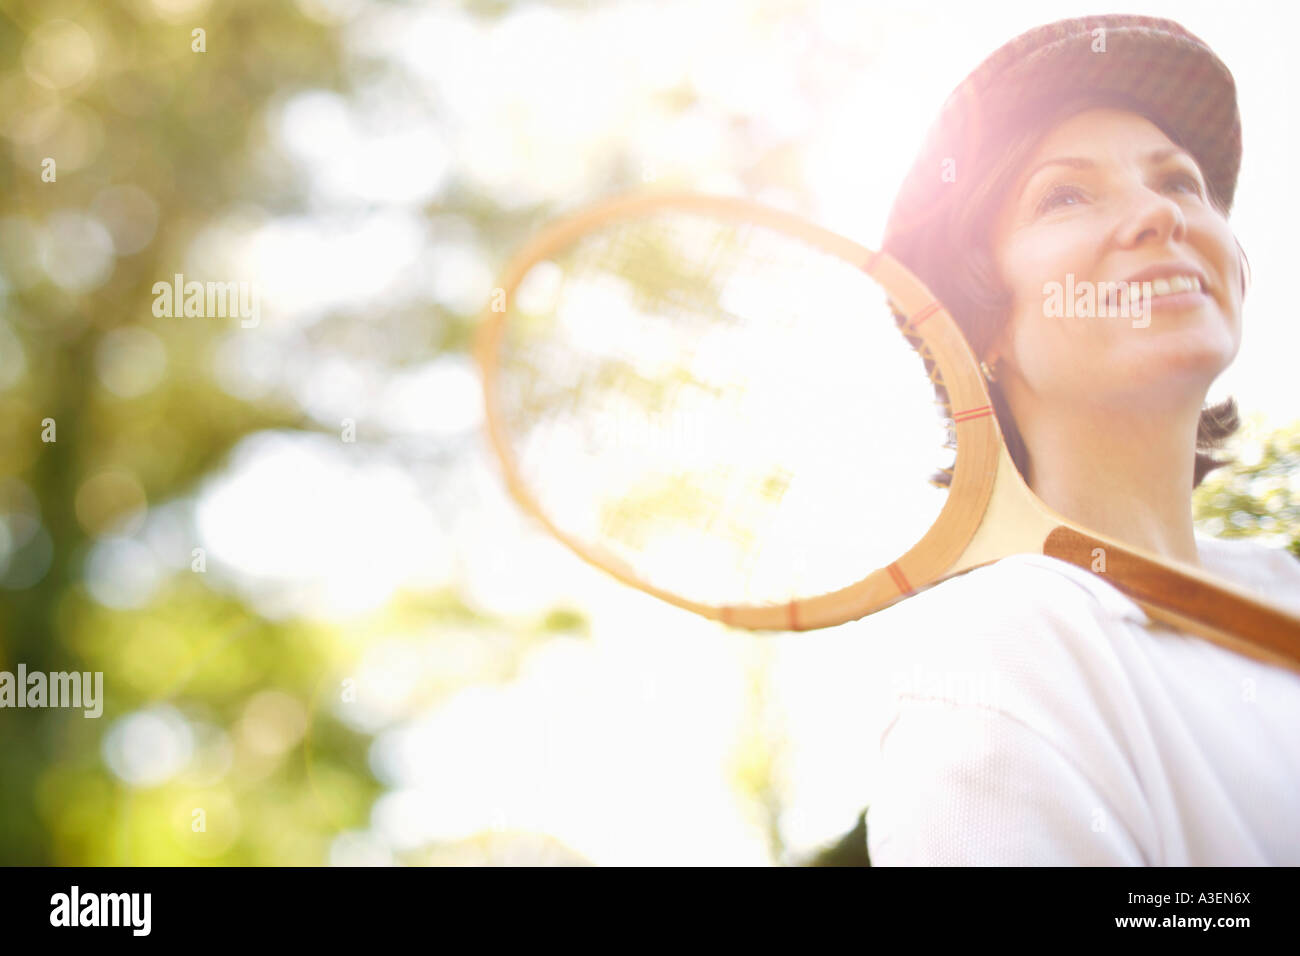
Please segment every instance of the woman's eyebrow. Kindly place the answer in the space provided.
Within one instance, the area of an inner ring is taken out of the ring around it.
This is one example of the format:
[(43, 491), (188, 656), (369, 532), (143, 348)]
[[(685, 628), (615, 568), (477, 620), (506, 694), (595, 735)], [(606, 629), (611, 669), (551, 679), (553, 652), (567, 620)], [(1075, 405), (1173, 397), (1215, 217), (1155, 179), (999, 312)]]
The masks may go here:
[[(1094, 168), (1097, 164), (1091, 159), (1080, 157), (1057, 157), (1043, 162), (1036, 166), (1024, 177), (1020, 190), (1022, 194), (1038, 172), (1049, 166), (1061, 166), (1078, 169), (1085, 169)], [(1178, 155), (1185, 156), (1195, 164), (1194, 158), (1185, 150), (1176, 146), (1157, 148), (1146, 154), (1143, 158), (1148, 166), (1160, 163), (1173, 156)]]

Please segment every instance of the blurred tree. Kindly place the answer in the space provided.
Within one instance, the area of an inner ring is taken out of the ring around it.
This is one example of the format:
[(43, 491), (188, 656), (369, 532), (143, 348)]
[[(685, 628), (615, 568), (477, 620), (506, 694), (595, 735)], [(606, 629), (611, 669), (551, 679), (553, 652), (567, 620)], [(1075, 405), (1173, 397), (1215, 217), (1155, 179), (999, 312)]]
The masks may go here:
[(1210, 473), (1193, 494), (1195, 519), (1202, 532), (1224, 538), (1262, 537), (1284, 546), (1300, 558), (1300, 421), (1269, 432), (1260, 432), (1257, 426), (1247, 429), (1235, 452), (1236, 460)]
[(747, 718), (744, 723), (745, 731), (730, 759), (730, 776), (737, 791), (747, 796), (762, 824), (770, 857), (779, 862), (786, 854), (786, 848), (780, 825), (780, 818), (785, 806), (784, 781), (788, 779), (785, 771), (788, 761), (781, 734), (781, 719), (769, 694), (775, 648), (769, 641), (760, 639), (751, 645), (746, 674), (746, 696)]
[[(212, 343), (230, 329), (219, 319), (180, 320), (153, 316), (151, 285), (180, 271), (189, 244), (213, 217), (237, 201), (286, 201), (259, 191), (242, 162), (262, 105), (282, 86), (334, 83), (339, 72), (336, 36), (288, 3), (233, 2), (205, 9), (206, 52), (192, 51), (190, 28), (151, 15), (146, 4), (124, 2), (97, 4), (11, 1), (0, 19), (0, 71), (9, 148), (0, 153), (0, 184), (5, 196), (0, 291), (8, 344), (25, 372), (0, 393), (0, 476), (5, 478), (8, 527), (28, 518), (26, 542), (10, 555), (0, 611), (0, 659), (6, 669), (105, 671), (105, 719), (91, 722), (68, 710), (5, 710), (0, 726), (0, 861), (10, 864), (172, 862), (177, 856), (160, 848), (173, 821), (142, 813), (99, 760), (102, 734), (112, 718), (159, 699), (168, 667), (215, 666), (199, 658), (212, 634), (241, 633), (245, 621), (260, 638), (231, 641), (214, 664), (227, 675), (187, 701), (227, 720), (249, 691), (273, 672), (282, 687), (302, 693), (323, 661), (307, 644), (295, 658), (289, 630), (254, 621), (240, 605), (183, 576), (140, 611), (114, 611), (89, 600), (82, 579), (83, 565), (96, 538), (138, 522), (142, 508), (187, 494), (242, 436), (262, 428), (304, 424), (294, 410), (244, 402), (211, 385)], [(104, 387), (106, 337), (122, 329), (145, 329), (144, 342), (160, 342), (168, 371), (156, 387), (134, 394)], [(128, 494), (107, 494), (87, 481), (107, 472)], [(42, 441), (42, 421), (56, 422), (55, 441)], [(53, 179), (42, 178), (45, 156), (55, 160)]]
[[(348, 95), (355, 80), (342, 49), (342, 28), (303, 13), (316, 5), (282, 0), (238, 0), (202, 6), (203, 51), (197, 51), (182, 5), (131, 1), (4, 0), (0, 7), (0, 181), (5, 203), (0, 212), (0, 671), (104, 671), (104, 716), (92, 721), (75, 709), (0, 710), (0, 864), (297, 864), (326, 862), (335, 835), (365, 825), (380, 787), (368, 764), (371, 728), (341, 720), (337, 686), (356, 664), (357, 651), (336, 628), (294, 620), (273, 621), (189, 569), (192, 540), (181, 540), (162, 581), (144, 606), (107, 606), (87, 589), (85, 564), (106, 536), (135, 533), (157, 506), (189, 499), (243, 437), (269, 428), (320, 432), (324, 426), (282, 395), (246, 401), (217, 386), (213, 357), (240, 320), (154, 315), (152, 286), (184, 271), (195, 241), (232, 212), (288, 216), (311, 210), (306, 179), (266, 143), (265, 113), (287, 92), (324, 88)], [(355, 628), (379, 633), (404, 627), (444, 641), (441, 626), (495, 629), (511, 636), (491, 645), (495, 666), (422, 688), (421, 705), (480, 680), (507, 680), (534, 636), (582, 630), (582, 616), (562, 608), (530, 626), (502, 627), (451, 592), (400, 598)], [(130, 713), (150, 721), (135, 725), (150, 748), (164, 752), (175, 715), (194, 752), (189, 767), (161, 783), (125, 779), (111, 758), (110, 727)], [(443, 348), (463, 348), (473, 318), (438, 307), (417, 315), (429, 347), (399, 361), (426, 360)], [(316, 340), (355, 342), (354, 333), (378, 328), (373, 315), (334, 313), (317, 323)], [(485, 200), (460, 198), (484, 229), (500, 224), (500, 210)], [(142, 367), (159, 354), (166, 372), (144, 388)]]

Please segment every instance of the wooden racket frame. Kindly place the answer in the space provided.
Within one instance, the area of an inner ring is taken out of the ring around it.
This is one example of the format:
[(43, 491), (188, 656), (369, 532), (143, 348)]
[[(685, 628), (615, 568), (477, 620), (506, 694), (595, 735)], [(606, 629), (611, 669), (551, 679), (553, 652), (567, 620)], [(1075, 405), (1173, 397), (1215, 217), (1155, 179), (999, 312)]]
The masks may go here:
[[(638, 192), (598, 203), (551, 225), (520, 250), (505, 268), (497, 294), (504, 291), (506, 311), (484, 310), (473, 350), (481, 371), (489, 435), (513, 498), (579, 557), (627, 584), (681, 608), (733, 626), (755, 630), (805, 630), (837, 625), (879, 610), (947, 578), (1016, 553), (1044, 553), (1093, 572), (1099, 548), (1107, 571), (1098, 575), (1128, 594), (1153, 618), (1259, 660), (1300, 671), (1300, 620), (1221, 579), (1093, 532), (1052, 511), (1025, 484), (1006, 449), (978, 363), (959, 327), (944, 307), (912, 273), (886, 253), (878, 252), (791, 214), (743, 199), (688, 193)], [(530, 269), (604, 223), (667, 209), (769, 227), (797, 238), (871, 275), (888, 294), (895, 311), (907, 319), (901, 328), (931, 357), (948, 395), (957, 441), (951, 485), (940, 514), (920, 540), (897, 560), (840, 590), (776, 605), (712, 605), (690, 600), (645, 581), (620, 559), (593, 549), (554, 524), (521, 481), (497, 402), (497, 356), (514, 293)]]

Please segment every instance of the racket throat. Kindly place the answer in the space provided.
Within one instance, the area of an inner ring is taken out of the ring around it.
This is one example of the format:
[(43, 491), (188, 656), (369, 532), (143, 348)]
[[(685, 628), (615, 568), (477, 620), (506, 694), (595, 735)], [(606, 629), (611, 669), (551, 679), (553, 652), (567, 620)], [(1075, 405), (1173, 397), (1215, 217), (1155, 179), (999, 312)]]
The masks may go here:
[(984, 516), (965, 549), (952, 565), (945, 577), (956, 575), (1018, 553), (1042, 554), (1049, 535), (1065, 522), (1037, 498), (1025, 483), (1004, 445), (999, 448), (998, 465)]

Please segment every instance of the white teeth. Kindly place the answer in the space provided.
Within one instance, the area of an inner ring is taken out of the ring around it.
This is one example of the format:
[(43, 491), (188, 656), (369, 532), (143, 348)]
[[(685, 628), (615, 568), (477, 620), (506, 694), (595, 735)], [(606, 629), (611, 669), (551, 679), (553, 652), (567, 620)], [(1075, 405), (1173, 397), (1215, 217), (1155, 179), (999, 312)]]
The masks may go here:
[(1166, 278), (1158, 278), (1150, 281), (1150, 293), (1152, 297), (1170, 294), (1176, 294), (1191, 291), (1202, 292), (1202, 285), (1198, 276), (1192, 275), (1182, 275)]

